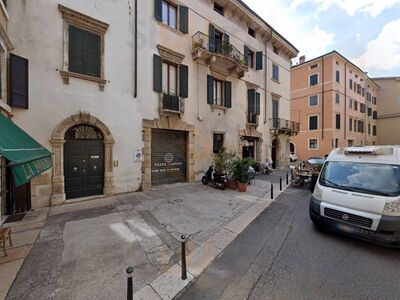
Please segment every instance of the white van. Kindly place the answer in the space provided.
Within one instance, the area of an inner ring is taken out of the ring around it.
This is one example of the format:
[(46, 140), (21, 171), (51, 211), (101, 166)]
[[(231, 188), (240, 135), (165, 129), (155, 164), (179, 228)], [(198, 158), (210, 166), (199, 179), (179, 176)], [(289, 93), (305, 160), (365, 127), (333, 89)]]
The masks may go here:
[(396, 247), (400, 247), (400, 146), (367, 146), (361, 147), (338, 148), (332, 151), (328, 157), (322, 169), (312, 196), (309, 209), (311, 220), (317, 225), (323, 225), (333, 230), (362, 239)]

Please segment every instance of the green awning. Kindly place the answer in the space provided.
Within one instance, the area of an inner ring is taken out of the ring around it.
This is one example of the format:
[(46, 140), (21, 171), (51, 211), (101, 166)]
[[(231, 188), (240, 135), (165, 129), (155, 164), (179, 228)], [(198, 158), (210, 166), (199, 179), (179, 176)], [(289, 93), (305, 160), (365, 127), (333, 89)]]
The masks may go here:
[(22, 185), (28, 182), (35, 177), (52, 167), (52, 161), (51, 154), (47, 149), (42, 146), (29, 135), (10, 120), (0, 113), (0, 156), (2, 156), (9, 160), (16, 187)]

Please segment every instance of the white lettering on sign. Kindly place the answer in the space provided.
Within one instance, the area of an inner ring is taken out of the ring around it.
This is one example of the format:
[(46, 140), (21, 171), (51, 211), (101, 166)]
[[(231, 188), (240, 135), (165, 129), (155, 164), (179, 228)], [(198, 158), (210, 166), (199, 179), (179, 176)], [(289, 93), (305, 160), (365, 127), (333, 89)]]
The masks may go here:
[(98, 159), (101, 157), (98, 155), (93, 155), (92, 154), (91, 159)]

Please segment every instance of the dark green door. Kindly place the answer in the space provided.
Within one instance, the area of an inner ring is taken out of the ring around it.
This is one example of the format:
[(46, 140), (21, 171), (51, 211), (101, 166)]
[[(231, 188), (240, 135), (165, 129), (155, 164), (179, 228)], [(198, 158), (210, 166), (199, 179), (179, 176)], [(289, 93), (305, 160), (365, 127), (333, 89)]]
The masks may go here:
[(104, 144), (102, 140), (89, 139), (83, 138), (67, 139), (67, 140), (64, 146), (64, 164), (65, 188), (66, 198), (69, 199), (92, 196), (95, 195), (103, 194), (104, 176)]

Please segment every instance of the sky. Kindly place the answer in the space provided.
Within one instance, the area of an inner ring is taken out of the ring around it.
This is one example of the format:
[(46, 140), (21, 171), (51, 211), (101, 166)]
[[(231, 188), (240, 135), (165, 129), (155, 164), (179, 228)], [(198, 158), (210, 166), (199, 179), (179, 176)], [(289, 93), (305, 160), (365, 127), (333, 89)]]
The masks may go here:
[(336, 50), (372, 77), (400, 76), (400, 0), (244, 0), (252, 9), (262, 17), (300, 51), (298, 57), (306, 54), (306, 61), (331, 51)]

